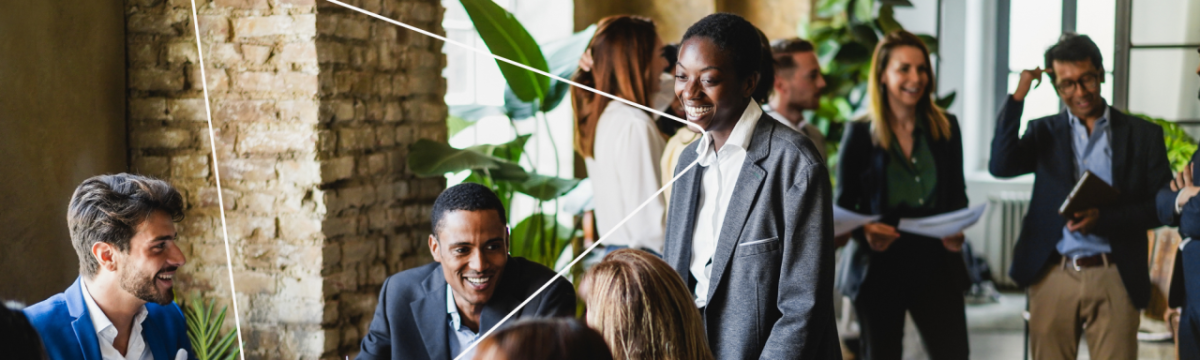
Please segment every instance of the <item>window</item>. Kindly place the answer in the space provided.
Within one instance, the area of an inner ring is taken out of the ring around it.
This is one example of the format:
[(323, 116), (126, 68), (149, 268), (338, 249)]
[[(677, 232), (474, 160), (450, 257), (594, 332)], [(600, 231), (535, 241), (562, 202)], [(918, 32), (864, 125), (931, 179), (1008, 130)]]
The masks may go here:
[(1138, 113), (1191, 125), (1200, 125), (1200, 103), (1197, 99), (1197, 93), (1200, 89), (1200, 77), (1194, 75), (1200, 60), (1196, 50), (1200, 45), (1200, 0), (1159, 0), (1155, 1), (1134, 1), (1130, 4), (1129, 59), (1127, 89), (1127, 107), (1131, 113)]
[[(1011, 94), (1017, 87), (1021, 71), (1045, 66), (1044, 54), (1047, 49), (1055, 44), (1063, 32), (1072, 31), (1089, 36), (1100, 48), (1106, 73), (1104, 82), (1101, 87), (1101, 95), (1111, 103), (1113, 99), (1113, 69), (1115, 17), (1115, 0), (1090, 0), (1080, 6), (1073, 0), (1048, 1), (1042, 0), (1009, 0), (1009, 14), (1014, 14), (1000, 31), (1007, 31), (1008, 42), (997, 46), (1007, 46), (1007, 59), (998, 59), (998, 63), (1007, 63), (1006, 83), (1006, 93)], [(1022, 120), (1022, 134), (1029, 120), (1059, 113), (1063, 107), (1048, 76), (1044, 76), (1041, 85), (1030, 91), (1026, 98)]]

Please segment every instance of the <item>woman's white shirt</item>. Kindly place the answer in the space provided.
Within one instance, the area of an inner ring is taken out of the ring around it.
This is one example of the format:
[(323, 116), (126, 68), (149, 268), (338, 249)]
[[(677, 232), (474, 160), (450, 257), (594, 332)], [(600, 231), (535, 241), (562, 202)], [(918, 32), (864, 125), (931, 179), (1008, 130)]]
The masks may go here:
[(604, 245), (623, 245), (635, 248), (647, 248), (661, 253), (665, 229), (665, 201), (660, 194), (619, 229), (612, 230), (617, 224), (658, 191), (661, 185), (660, 162), (666, 143), (649, 114), (644, 111), (617, 101), (610, 101), (599, 118), (597, 124), (592, 158), (585, 158), (585, 164), (593, 185), (596, 225)]

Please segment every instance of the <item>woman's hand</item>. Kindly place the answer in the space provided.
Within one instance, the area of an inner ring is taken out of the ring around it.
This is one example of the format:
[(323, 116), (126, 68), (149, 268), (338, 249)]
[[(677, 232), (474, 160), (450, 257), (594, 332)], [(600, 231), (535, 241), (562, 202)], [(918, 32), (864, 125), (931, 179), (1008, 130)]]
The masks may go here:
[(964, 233), (960, 232), (941, 239), (944, 247), (948, 250), (952, 252), (961, 252), (963, 244), (965, 238)]
[(900, 237), (899, 232), (893, 227), (889, 225), (880, 223), (870, 223), (863, 226), (867, 241), (871, 249), (878, 252), (886, 251), (894, 241)]

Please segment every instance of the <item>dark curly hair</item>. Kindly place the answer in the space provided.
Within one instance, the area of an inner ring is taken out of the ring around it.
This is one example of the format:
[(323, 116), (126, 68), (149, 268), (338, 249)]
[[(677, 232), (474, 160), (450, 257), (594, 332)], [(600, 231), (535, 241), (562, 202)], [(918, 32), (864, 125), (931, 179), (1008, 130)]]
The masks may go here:
[[(766, 79), (771, 76), (763, 71), (764, 64), (770, 64), (770, 49), (760, 31), (752, 24), (740, 16), (728, 13), (717, 13), (706, 16), (688, 28), (681, 40), (681, 44), (693, 37), (704, 37), (710, 40), (732, 60), (738, 77), (744, 78), (756, 73), (760, 74), (760, 82), (771, 83), (774, 79)], [(768, 59), (764, 62), (764, 56)]]
[[(1082, 35), (1072, 32), (1066, 32), (1060, 36), (1059, 41), (1047, 50), (1044, 55), (1045, 61), (1045, 69), (1052, 69), (1053, 61), (1077, 62), (1078, 61), (1090, 61), (1102, 76), (1105, 72), (1103, 63), (1102, 54), (1097, 45), (1086, 35)], [(1048, 74), (1052, 83), (1057, 86), (1055, 73), (1049, 72)]]
[(474, 183), (461, 183), (447, 189), (440, 194), (434, 203), (431, 216), (433, 234), (438, 235), (441, 218), (446, 212), (459, 210), (472, 211), (496, 210), (501, 223), (506, 223), (506, 214), (504, 206), (496, 194), (488, 187)]
[(167, 182), (149, 177), (125, 173), (120, 174), (94, 176), (82, 182), (74, 192), (68, 208), (67, 221), (71, 239), (80, 261), (80, 272), (86, 279), (91, 279), (99, 269), (99, 262), (91, 253), (93, 245), (99, 241), (113, 245), (120, 251), (129, 252), (130, 242), (140, 224), (156, 211), (163, 211), (175, 222), (181, 221), (184, 215), (183, 210), (184, 205), (182, 195)]

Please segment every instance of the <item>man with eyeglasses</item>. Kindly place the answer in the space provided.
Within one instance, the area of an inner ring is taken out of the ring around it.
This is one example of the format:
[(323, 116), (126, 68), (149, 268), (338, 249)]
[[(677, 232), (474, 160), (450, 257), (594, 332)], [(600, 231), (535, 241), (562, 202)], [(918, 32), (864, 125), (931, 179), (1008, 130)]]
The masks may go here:
[[(1161, 225), (1156, 212), (1156, 193), (1172, 180), (1161, 127), (1110, 107), (1099, 94), (1104, 75), (1102, 56), (1094, 42), (1085, 35), (1066, 33), (1045, 54), (1045, 67), (1022, 71), (1017, 89), (1008, 99), (997, 118), (989, 169), (994, 176), (1004, 178), (1035, 173), (1031, 202), (1015, 250), (1010, 276), (1028, 291), (1030, 344), (1034, 359), (1075, 359), (1080, 335), (1086, 336), (1090, 357), (1102, 359), (1135, 359), (1138, 355), (1136, 335), (1140, 320), (1139, 309), (1147, 306), (1150, 296), (1146, 231)], [(1103, 206), (1060, 216), (1057, 211), (1084, 173), (1088, 171), (1119, 190), (1118, 198)], [(1061, 113), (1029, 121), (1025, 135), (1019, 136), (1024, 100), (1034, 80), (1046, 73), (1066, 108)]]
[[(1159, 219), (1165, 224), (1179, 227), (1179, 234), (1184, 238), (1175, 257), (1175, 267), (1171, 281), (1169, 293), (1169, 307), (1183, 307), (1176, 336), (1179, 359), (1200, 359), (1200, 245), (1188, 245), (1196, 239), (1200, 239), (1200, 201), (1191, 201), (1200, 190), (1194, 179), (1198, 178), (1194, 164), (1200, 157), (1200, 151), (1194, 153), (1188, 166), (1177, 175), (1170, 185), (1160, 190), (1157, 199)], [(1196, 70), (1196, 74), (1200, 76), (1200, 65)]]

